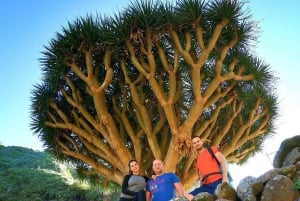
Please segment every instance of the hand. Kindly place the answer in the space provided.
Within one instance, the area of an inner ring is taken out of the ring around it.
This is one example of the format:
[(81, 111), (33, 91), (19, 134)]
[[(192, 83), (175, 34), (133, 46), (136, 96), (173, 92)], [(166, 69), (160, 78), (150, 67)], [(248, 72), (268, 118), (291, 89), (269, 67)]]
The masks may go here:
[(222, 179), (222, 183), (228, 183), (228, 181), (227, 177), (223, 177)]

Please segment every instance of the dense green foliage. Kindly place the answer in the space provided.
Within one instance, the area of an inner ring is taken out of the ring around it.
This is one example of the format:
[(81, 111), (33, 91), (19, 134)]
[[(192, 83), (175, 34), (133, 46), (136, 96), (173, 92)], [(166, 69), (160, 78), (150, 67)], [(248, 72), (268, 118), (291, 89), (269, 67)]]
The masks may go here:
[(294, 190), (296, 190), (300, 191), (300, 180), (296, 180), (298, 181), (294, 182), (293, 186), (292, 186)]
[[(87, 182), (82, 181), (76, 178), (76, 174), (73, 169), (66, 168), (66, 165), (56, 162), (54, 158), (49, 154), (45, 152), (34, 151), (34, 150), (21, 147), (17, 147), (13, 146), (9, 147), (0, 146), (0, 200), (3, 201), (56, 201), (100, 201), (104, 200), (103, 193), (99, 188), (90, 186)], [(108, 196), (110, 201), (118, 199), (119, 193), (115, 192)]]

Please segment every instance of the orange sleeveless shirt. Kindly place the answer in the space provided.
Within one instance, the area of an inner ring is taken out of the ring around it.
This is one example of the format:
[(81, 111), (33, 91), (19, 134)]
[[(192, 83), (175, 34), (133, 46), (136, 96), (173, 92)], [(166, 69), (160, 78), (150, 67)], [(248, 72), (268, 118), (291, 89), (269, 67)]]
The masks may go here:
[[(213, 172), (220, 172), (219, 166), (218, 165), (215, 159), (214, 159), (206, 148), (204, 148), (204, 150), (198, 155), (196, 165), (196, 170), (198, 171), (202, 178), (206, 175)], [(208, 176), (202, 184), (208, 184), (216, 181), (223, 178), (221, 174), (214, 174), (209, 176)], [(218, 152), (218, 149), (215, 147), (211, 147), (214, 153)]]

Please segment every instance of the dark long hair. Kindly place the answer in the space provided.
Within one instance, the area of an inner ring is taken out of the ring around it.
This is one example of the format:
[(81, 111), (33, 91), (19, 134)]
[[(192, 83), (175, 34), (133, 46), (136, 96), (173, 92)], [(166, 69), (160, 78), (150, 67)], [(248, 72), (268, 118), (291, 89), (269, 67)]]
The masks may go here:
[(134, 162), (138, 163), (138, 161), (134, 159), (133, 159), (129, 161), (128, 164), (129, 170), (129, 174), (132, 175), (133, 173), (130, 169), (130, 165), (133, 161)]

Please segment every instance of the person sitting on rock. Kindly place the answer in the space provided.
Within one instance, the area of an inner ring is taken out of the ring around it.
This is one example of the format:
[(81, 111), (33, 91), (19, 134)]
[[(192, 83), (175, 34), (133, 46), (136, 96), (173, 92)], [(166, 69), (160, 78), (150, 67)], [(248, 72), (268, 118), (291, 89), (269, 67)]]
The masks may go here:
[[(201, 182), (200, 186), (192, 191), (188, 194), (186, 196), (190, 201), (194, 196), (198, 194), (203, 192), (207, 192), (211, 194), (215, 194), (215, 190), (219, 184), (224, 183), (228, 183), (227, 172), (227, 167), (226, 163), (225, 158), (221, 152), (215, 147), (210, 147), (214, 154), (217, 160), (213, 157), (208, 148), (203, 148), (203, 142), (198, 135), (192, 138), (192, 143), (193, 149), (197, 152), (196, 169), (198, 173)], [(220, 172), (219, 163), (222, 171)], [(218, 165), (217, 159), (219, 161)]]

